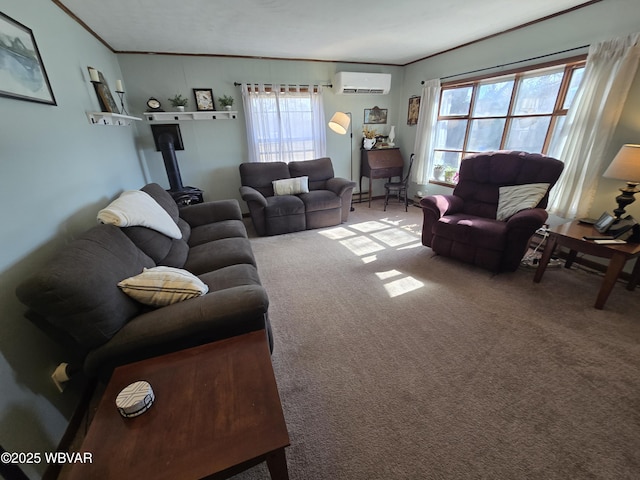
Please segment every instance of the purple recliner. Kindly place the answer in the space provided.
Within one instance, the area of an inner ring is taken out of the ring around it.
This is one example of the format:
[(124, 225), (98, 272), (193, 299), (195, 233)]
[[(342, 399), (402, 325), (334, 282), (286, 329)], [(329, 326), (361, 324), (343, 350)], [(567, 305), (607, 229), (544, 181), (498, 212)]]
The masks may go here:
[[(559, 178), (564, 166), (559, 160), (539, 154), (516, 151), (494, 151), (470, 155), (462, 160), (459, 173), (459, 181), (452, 195), (435, 195), (424, 197), (420, 202), (424, 217), (421, 242), (438, 254), (454, 258), (496, 272), (515, 271), (527, 250), (531, 237), (546, 221), (548, 214), (544, 209), (547, 205), (549, 191)], [(550, 188), (536, 206), (519, 211), (504, 221), (496, 219), (501, 187), (548, 182)]]

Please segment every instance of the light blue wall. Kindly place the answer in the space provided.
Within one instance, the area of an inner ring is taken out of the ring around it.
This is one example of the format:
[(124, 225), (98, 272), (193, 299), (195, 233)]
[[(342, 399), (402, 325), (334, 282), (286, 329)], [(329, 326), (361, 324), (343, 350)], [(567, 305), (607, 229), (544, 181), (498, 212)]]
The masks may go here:
[[(284, 61), (212, 57), (191, 57), (166, 55), (124, 54), (118, 56), (126, 83), (127, 96), (133, 113), (141, 117), (146, 109), (146, 100), (152, 96), (161, 101), (164, 110), (174, 110), (167, 99), (178, 92), (191, 101), (185, 110), (195, 110), (192, 88), (212, 88), (217, 103), (218, 96), (229, 95), (235, 98), (233, 109), (240, 111), (237, 120), (193, 121), (181, 121), (180, 128), (186, 150), (176, 152), (184, 185), (198, 186), (205, 191), (205, 199), (236, 198), (240, 201), (238, 164), (247, 161), (247, 139), (240, 87), (234, 86), (234, 82), (293, 83), (304, 84), (330, 84), (336, 71), (350, 71), (384, 73), (392, 73), (392, 87), (390, 95), (373, 95), (356, 96), (336, 95), (332, 88), (325, 88), (323, 93), (326, 122), (336, 110), (353, 112), (353, 149), (354, 179), (359, 168), (360, 142), (365, 108), (379, 107), (388, 109), (388, 123), (377, 128), (382, 133), (388, 133), (390, 125), (397, 125), (404, 114), (400, 95), (404, 69), (400, 67), (353, 65), (326, 62)], [(160, 152), (155, 151), (149, 121), (137, 125), (137, 141), (143, 157), (148, 179), (169, 187)], [(335, 134), (327, 128), (327, 155), (332, 158), (336, 175), (349, 178), (349, 138)], [(376, 182), (376, 193), (382, 193), (382, 182)], [(246, 205), (241, 201), (242, 208), (246, 211)]]
[[(559, 17), (502, 35), (407, 66), (405, 70), (405, 82), (403, 86), (403, 98), (421, 94), (421, 81), (448, 76), (552, 53), (640, 31), (640, 3), (636, 0), (607, 0)], [(640, 73), (638, 73), (630, 92), (617, 130), (608, 148), (607, 156), (611, 161), (623, 143), (640, 143)], [(624, 186), (614, 180), (602, 179), (591, 209), (591, 215), (598, 216), (604, 210), (612, 211), (616, 206), (614, 199), (617, 194), (617, 188)], [(404, 151), (412, 150), (416, 127), (408, 127), (405, 122), (399, 130)], [(451, 188), (434, 185), (413, 185), (413, 192), (419, 189), (430, 194), (451, 193)], [(640, 218), (640, 200), (628, 209), (630, 213)], [(565, 53), (565, 57), (587, 52), (587, 49), (577, 52)], [(535, 64), (552, 58), (530, 62)], [(495, 69), (496, 76), (502, 69)]]
[[(86, 66), (90, 65), (101, 70), (113, 86), (121, 74), (116, 56), (49, 0), (0, 0), (0, 11), (32, 29), (58, 104), (53, 106), (0, 97), (0, 217), (3, 225), (0, 235), (0, 426), (0, 443), (9, 451), (54, 451), (78, 400), (78, 386), (59, 394), (49, 378), (57, 363), (65, 360), (65, 354), (23, 317), (24, 307), (15, 299), (14, 290), (16, 285), (78, 233), (94, 225), (96, 212), (123, 189), (138, 188), (144, 181), (135, 147), (133, 129), (120, 127), (98, 127), (89, 124), (85, 112), (99, 110), (95, 93), (87, 78)], [(25, 468), (34, 479), (40, 477), (45, 465)]]

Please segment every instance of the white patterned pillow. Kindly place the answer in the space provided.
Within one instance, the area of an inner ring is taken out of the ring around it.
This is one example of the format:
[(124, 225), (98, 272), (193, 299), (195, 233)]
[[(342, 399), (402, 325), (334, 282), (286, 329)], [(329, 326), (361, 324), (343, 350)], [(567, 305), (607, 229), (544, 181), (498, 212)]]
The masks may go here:
[(125, 279), (118, 283), (118, 287), (125, 293), (137, 301), (146, 305), (161, 307), (202, 295), (208, 292), (208, 286), (197, 277), (188, 271), (173, 267), (160, 266), (151, 268), (145, 268), (141, 274)]
[(276, 180), (272, 182), (273, 187), (274, 191), (274, 195), (295, 195), (301, 193), (309, 193), (308, 182), (308, 176), (302, 176), (288, 179)]
[(535, 207), (542, 199), (548, 191), (550, 183), (536, 183), (534, 184), (529, 184), (499, 187), (499, 200), (496, 219), (502, 221), (506, 221), (514, 214), (522, 210)]

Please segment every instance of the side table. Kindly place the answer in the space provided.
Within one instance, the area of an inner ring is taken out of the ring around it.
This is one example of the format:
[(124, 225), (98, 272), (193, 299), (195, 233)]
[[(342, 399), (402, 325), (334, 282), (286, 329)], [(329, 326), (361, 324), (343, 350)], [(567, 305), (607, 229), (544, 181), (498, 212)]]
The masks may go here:
[[(599, 257), (610, 259), (594, 307), (598, 309), (603, 309), (604, 305), (627, 261), (640, 256), (640, 244), (632, 243), (611, 245), (599, 244), (583, 239), (584, 236), (596, 236), (601, 235), (591, 225), (583, 224), (576, 221), (553, 227), (549, 230), (549, 236), (533, 280), (534, 284), (540, 282), (556, 246), (564, 246), (570, 249), (564, 268), (570, 268), (576, 257), (578, 252)], [(627, 290), (633, 291), (640, 276), (640, 260), (637, 260), (627, 286)]]

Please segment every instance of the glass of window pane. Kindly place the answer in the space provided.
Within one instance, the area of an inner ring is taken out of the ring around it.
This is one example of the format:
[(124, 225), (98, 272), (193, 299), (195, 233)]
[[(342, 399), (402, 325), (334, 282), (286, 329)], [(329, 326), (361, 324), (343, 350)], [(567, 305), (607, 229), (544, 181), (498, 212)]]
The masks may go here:
[(446, 168), (449, 167), (457, 171), (459, 168), (461, 157), (461, 152), (450, 151), (446, 151), (434, 150), (434, 165), (442, 165)]
[(573, 70), (571, 79), (563, 105), (563, 109), (569, 109), (572, 104), (574, 98), (578, 88), (582, 80), (584, 72), (584, 66)]
[(499, 119), (480, 119), (471, 121), (467, 150), (477, 152), (499, 149), (504, 129), (505, 118)]
[(473, 110), (472, 117), (505, 116), (508, 112), (514, 82), (512, 78), (511, 80), (481, 84), (478, 89), (477, 96)]
[(467, 87), (455, 88), (442, 91), (440, 109), (440, 116), (445, 116), (468, 115), (472, 91), (472, 86)]
[(523, 78), (518, 88), (516, 95), (516, 102), (514, 110), (514, 115), (520, 115), (548, 113), (553, 112), (558, 92), (564, 75), (564, 71), (555, 71), (557, 72), (534, 75)]
[(555, 120), (553, 128), (549, 146), (548, 151), (554, 151), (557, 147), (556, 143), (560, 141), (560, 133), (565, 122), (566, 116), (557, 116)]
[(510, 124), (505, 147), (508, 150), (520, 150), (532, 153), (541, 153), (543, 148), (551, 117), (549, 116), (543, 116), (539, 117), (527, 117), (513, 118)]
[(462, 150), (466, 130), (467, 120), (446, 120), (437, 122), (435, 140), (435, 148), (447, 149)]

